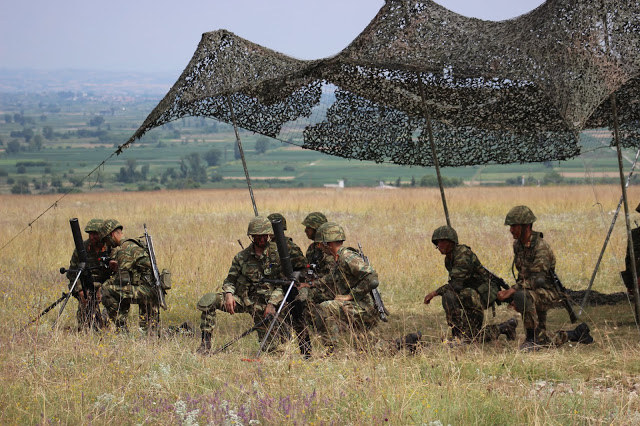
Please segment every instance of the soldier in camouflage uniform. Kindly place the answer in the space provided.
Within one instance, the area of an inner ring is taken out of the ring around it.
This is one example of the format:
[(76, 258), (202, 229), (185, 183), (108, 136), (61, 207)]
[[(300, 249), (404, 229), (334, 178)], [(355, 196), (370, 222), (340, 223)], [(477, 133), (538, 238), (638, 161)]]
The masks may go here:
[(335, 261), (332, 255), (324, 253), (315, 242), (315, 238), (318, 228), (323, 224), (327, 222), (327, 219), (323, 213), (319, 212), (312, 212), (304, 219), (302, 223), (305, 227), (304, 231), (306, 235), (312, 242), (306, 250), (306, 254), (307, 262), (311, 265), (315, 265), (315, 272), (320, 276), (327, 274), (332, 268)]
[(531, 210), (526, 206), (516, 206), (509, 211), (505, 220), (505, 225), (510, 226), (510, 232), (515, 240), (513, 245), (514, 255), (513, 263), (518, 271), (515, 287), (498, 292), (497, 298), (502, 301), (513, 299), (512, 305), (517, 312), (521, 313), (526, 333), (526, 337), (519, 349), (527, 351), (536, 350), (542, 347), (559, 346), (570, 340), (582, 343), (590, 343), (594, 341), (589, 334), (589, 328), (585, 322), (570, 331), (558, 331), (552, 334), (546, 332), (547, 313), (561, 297), (554, 285), (551, 271), (555, 269), (556, 260), (554, 254), (549, 245), (543, 238), (543, 234), (532, 230), (532, 225), (537, 219)]
[(459, 243), (456, 231), (447, 225), (438, 228), (433, 232), (432, 241), (441, 254), (445, 256), (445, 267), (449, 273), (449, 279), (448, 283), (427, 294), (424, 299), (424, 304), (429, 304), (434, 297), (441, 296), (448, 324), (451, 328), (453, 337), (458, 338), (465, 342), (474, 341), (489, 341), (497, 339), (500, 334), (505, 334), (508, 340), (515, 340), (517, 321), (512, 319), (497, 325), (488, 325), (483, 328), (484, 310), (493, 305), (498, 291), (496, 284), (492, 282), (489, 274), (484, 268), (475, 254), (468, 246)]
[(366, 337), (364, 333), (377, 325), (379, 317), (372, 298), (370, 294), (371, 290), (379, 286), (378, 275), (372, 267), (364, 262), (358, 251), (352, 248), (343, 246), (346, 236), (342, 227), (336, 223), (326, 222), (317, 229), (315, 240), (324, 253), (331, 255), (335, 261), (329, 273), (311, 283), (310, 298), (316, 302), (313, 308), (316, 328), (320, 333), (324, 344), (327, 348), (327, 354), (331, 354), (339, 340), (342, 331), (348, 331), (352, 333), (351, 337), (357, 342), (358, 338)]
[[(89, 221), (84, 230), (90, 237), (84, 241), (84, 246), (87, 257), (87, 262), (86, 266), (92, 274), (93, 280), (97, 287), (108, 279), (110, 272), (108, 268), (100, 262), (100, 257), (109, 256), (109, 252), (105, 245), (100, 238), (100, 228), (103, 224), (103, 220), (94, 218)], [(104, 321), (98, 309), (101, 298), (101, 292), (99, 287), (96, 292), (96, 299), (94, 312), (90, 312), (90, 304), (83, 290), (79, 279), (75, 287), (72, 295), (78, 300), (77, 318), (79, 331), (85, 329), (92, 328), (97, 329), (103, 326)], [(74, 249), (70, 262), (69, 270), (66, 275), (69, 280), (69, 286), (70, 288), (77, 276), (77, 269), (80, 263), (77, 251)]]
[[(253, 317), (254, 324), (262, 323), (263, 319), (276, 313), (276, 306), (282, 302), (284, 295), (282, 286), (271, 283), (261, 282), (261, 278), (280, 279), (281, 275), (280, 261), (275, 242), (270, 241), (273, 234), (271, 222), (265, 217), (253, 217), (249, 223), (247, 234), (252, 240), (251, 244), (236, 255), (233, 260), (228, 275), (222, 284), (222, 292), (205, 294), (197, 303), (197, 309), (201, 311), (201, 318), (202, 342), (197, 352), (207, 354), (211, 348), (211, 334), (216, 322), (216, 310), (225, 311), (232, 315), (236, 313), (247, 313)], [(271, 351), (287, 338), (286, 334), (281, 332), (280, 327), (276, 327), (269, 339), (266, 350)], [(299, 269), (304, 268), (304, 258), (291, 258), (293, 269)], [(258, 329), (258, 338), (262, 342), (269, 324), (267, 320)]]
[[(631, 269), (631, 258), (629, 248), (627, 247), (625, 262), (626, 269), (621, 274), (626, 288), (629, 295), (633, 296), (634, 290), (633, 279)], [(640, 227), (637, 227), (631, 230), (632, 239), (634, 251), (635, 258), (636, 272), (640, 275)], [(640, 213), (640, 204), (635, 208), (636, 212)], [(640, 277), (638, 277), (638, 282), (640, 285)]]
[(101, 231), (102, 239), (108, 246), (113, 247), (109, 267), (115, 273), (102, 285), (102, 302), (108, 312), (109, 318), (119, 330), (127, 330), (127, 319), (131, 304), (138, 304), (139, 310), (139, 325), (142, 330), (148, 331), (157, 327), (159, 319), (159, 303), (157, 290), (153, 283), (151, 263), (148, 252), (142, 243), (134, 239), (128, 239), (124, 236), (123, 227), (117, 220), (109, 219), (104, 222)]

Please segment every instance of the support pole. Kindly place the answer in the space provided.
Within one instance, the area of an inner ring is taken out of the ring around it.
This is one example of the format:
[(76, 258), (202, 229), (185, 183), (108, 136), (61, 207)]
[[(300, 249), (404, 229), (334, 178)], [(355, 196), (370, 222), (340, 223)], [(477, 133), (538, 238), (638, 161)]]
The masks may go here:
[(258, 216), (258, 212), (253, 192), (250, 178), (243, 149), (240, 138), (237, 125), (236, 123), (236, 119), (230, 95), (227, 95), (227, 101), (236, 138), (237, 143), (243, 166), (246, 180), (255, 216)]
[(444, 211), (446, 220), (447, 226), (451, 226), (449, 214), (441, 176), (440, 172), (440, 168), (433, 137), (432, 126), (430, 112), (427, 106), (426, 99), (421, 75), (419, 72), (417, 75), (419, 89), (422, 102), (424, 118), (425, 118), (427, 125), (428, 137), (435, 168), (440, 191)]
[(632, 275), (634, 292), (635, 312), (636, 323), (640, 322), (640, 294), (638, 290), (638, 280), (633, 243), (630, 224), (630, 219), (627, 195), (624, 177), (622, 157), (619, 135), (619, 126), (617, 112), (617, 106), (615, 92), (610, 97), (613, 117), (614, 131), (614, 137), (617, 149), (618, 162), (623, 201), (628, 242), (628, 248), (630, 256), (631, 271)]
[[(612, 221), (596, 264), (582, 302), (578, 314), (579, 317), (582, 313), (587, 303), (595, 278), (613, 230), (619, 213), (623, 203), (623, 198), (621, 195), (617, 208), (614, 213)], [(627, 177), (625, 187), (628, 187), (640, 154), (640, 149), (639, 149), (632, 164), (630, 172)]]

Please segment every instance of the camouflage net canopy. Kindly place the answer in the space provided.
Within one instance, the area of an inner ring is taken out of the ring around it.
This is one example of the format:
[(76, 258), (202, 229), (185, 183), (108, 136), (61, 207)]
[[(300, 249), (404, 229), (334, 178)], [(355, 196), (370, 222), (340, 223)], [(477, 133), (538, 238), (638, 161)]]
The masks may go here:
[(297, 60), (253, 43), (224, 30), (205, 33), (191, 61), (173, 87), (119, 152), (151, 129), (185, 116), (204, 116), (232, 124), (232, 111), (238, 126), (288, 143), (342, 157), (407, 165), (434, 165), (427, 137), (431, 129), (441, 167), (496, 163), (532, 162), (567, 159), (580, 153), (579, 133), (586, 128), (613, 127), (610, 96), (615, 93), (623, 145), (639, 147), (640, 0), (550, 0), (529, 13), (511, 20), (495, 22), (463, 17), (431, 1), (388, 0), (370, 24), (348, 47), (333, 57), (310, 61)]

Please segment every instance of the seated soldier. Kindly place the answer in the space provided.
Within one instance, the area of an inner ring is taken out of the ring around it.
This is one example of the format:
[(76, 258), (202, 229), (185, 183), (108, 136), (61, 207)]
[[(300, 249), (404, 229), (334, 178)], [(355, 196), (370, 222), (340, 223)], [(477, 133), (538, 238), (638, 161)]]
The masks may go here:
[(102, 240), (112, 249), (109, 267), (115, 273), (102, 285), (102, 302), (107, 311), (109, 318), (119, 330), (127, 331), (127, 319), (131, 304), (138, 304), (139, 310), (139, 325), (142, 330), (148, 331), (157, 327), (159, 320), (159, 297), (152, 278), (153, 272), (148, 252), (141, 242), (134, 239), (127, 239), (123, 232), (123, 227), (116, 219), (106, 219), (101, 229)]
[[(256, 216), (249, 223), (247, 233), (252, 242), (249, 246), (238, 253), (233, 259), (228, 275), (222, 284), (222, 292), (205, 294), (198, 302), (197, 307), (201, 312), (201, 322), (202, 340), (197, 352), (203, 354), (209, 353), (211, 349), (211, 335), (216, 322), (216, 310), (225, 311), (232, 315), (236, 313), (246, 313), (252, 316), (254, 324), (258, 325), (258, 340), (262, 341), (269, 326), (268, 318), (276, 314), (276, 307), (283, 301), (284, 293), (280, 285), (261, 281), (262, 278), (275, 279), (281, 279), (281, 267), (276, 245), (271, 239), (273, 235), (272, 223), (267, 218)], [(280, 343), (286, 340), (288, 336), (278, 327), (269, 337), (266, 350), (271, 351), (277, 348)], [(291, 259), (294, 267), (304, 264), (304, 259)]]
[(327, 348), (327, 355), (331, 354), (339, 340), (343, 331), (350, 333), (347, 337), (356, 343), (363, 338), (366, 332), (377, 325), (379, 318), (370, 291), (378, 286), (378, 275), (372, 267), (364, 262), (358, 251), (352, 248), (343, 246), (346, 237), (343, 228), (336, 223), (328, 222), (319, 227), (315, 236), (315, 241), (324, 253), (332, 256), (335, 262), (329, 273), (311, 283), (310, 299), (314, 300), (313, 312), (316, 328), (320, 333), (324, 344)]
[(498, 291), (497, 285), (491, 281), (489, 273), (485, 270), (477, 257), (469, 247), (458, 243), (458, 237), (456, 231), (447, 225), (438, 228), (433, 232), (432, 241), (441, 254), (445, 256), (445, 267), (449, 273), (449, 279), (448, 283), (431, 292), (425, 296), (424, 303), (428, 305), (434, 297), (441, 296), (448, 324), (451, 328), (452, 336), (465, 342), (476, 341), (489, 341), (497, 339), (500, 334), (505, 334), (508, 340), (515, 340), (517, 321), (512, 319), (497, 325), (488, 325), (483, 328), (484, 316), (484, 310), (493, 305)]

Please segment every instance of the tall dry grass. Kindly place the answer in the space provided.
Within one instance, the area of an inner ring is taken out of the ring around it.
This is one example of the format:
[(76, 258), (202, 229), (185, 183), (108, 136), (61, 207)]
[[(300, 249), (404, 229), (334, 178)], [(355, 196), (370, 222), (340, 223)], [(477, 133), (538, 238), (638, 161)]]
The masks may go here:
[[(597, 343), (589, 346), (570, 346), (529, 355), (517, 352), (518, 341), (450, 348), (440, 342), (447, 332), (441, 304), (422, 305), (423, 296), (447, 280), (442, 258), (430, 242), (432, 230), (445, 223), (438, 191), (425, 189), (387, 191), (349, 188), (345, 189), (259, 190), (256, 195), (261, 214), (280, 212), (288, 219), (288, 233), (304, 249), (308, 243), (300, 223), (310, 211), (320, 211), (345, 226), (349, 245), (361, 242), (381, 278), (381, 292), (393, 316), (375, 331), (382, 339), (392, 339), (417, 329), (423, 332), (426, 345), (414, 356), (369, 351), (358, 353), (344, 346), (334, 358), (301, 361), (294, 342), (257, 362), (242, 361), (257, 350), (256, 338), (251, 335), (218, 356), (202, 357), (193, 354), (200, 340), (196, 337), (149, 338), (135, 331), (125, 335), (110, 333), (80, 334), (70, 331), (74, 323), (75, 301), (70, 302), (58, 330), (50, 330), (57, 312), (52, 312), (22, 333), (18, 330), (67, 287), (57, 269), (67, 265), (73, 246), (68, 219), (78, 217), (82, 225), (91, 217), (118, 218), (127, 236), (139, 236), (144, 222), (153, 236), (160, 266), (172, 269), (173, 287), (168, 296), (169, 310), (161, 314), (165, 326), (200, 321), (194, 304), (202, 294), (219, 289), (238, 246), (237, 238), (247, 245), (246, 226), (253, 214), (247, 191), (232, 190), (70, 195), (0, 252), (0, 387), (0, 424), (62, 423), (67, 424), (367, 424), (637, 424), (640, 420), (640, 371), (639, 334), (630, 304), (588, 308), (583, 317), (590, 325)], [(620, 195), (616, 186), (539, 188), (459, 188), (447, 190), (451, 220), (463, 243), (471, 246), (488, 268), (511, 282), (512, 239), (503, 223), (506, 212), (514, 205), (528, 204), (538, 216), (535, 228), (542, 231), (557, 254), (559, 274), (568, 288), (585, 289)], [(0, 246), (7, 242), (56, 199), (50, 196), (4, 196), (0, 196)], [(624, 268), (625, 233), (622, 221), (616, 227), (593, 289), (606, 293), (624, 290), (617, 273)], [(248, 317), (220, 314), (214, 346), (223, 344), (251, 325)], [(565, 311), (550, 312), (550, 328), (570, 328)], [(515, 315), (503, 306), (488, 321), (501, 321)], [(640, 199), (640, 191), (630, 188), (631, 207)]]

